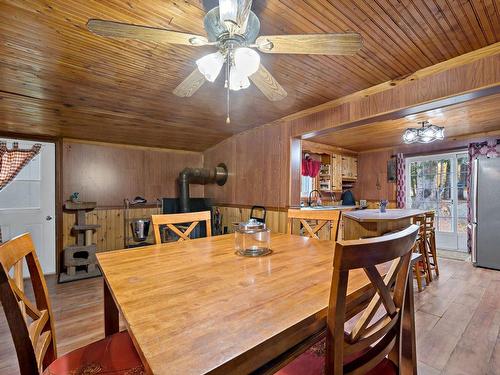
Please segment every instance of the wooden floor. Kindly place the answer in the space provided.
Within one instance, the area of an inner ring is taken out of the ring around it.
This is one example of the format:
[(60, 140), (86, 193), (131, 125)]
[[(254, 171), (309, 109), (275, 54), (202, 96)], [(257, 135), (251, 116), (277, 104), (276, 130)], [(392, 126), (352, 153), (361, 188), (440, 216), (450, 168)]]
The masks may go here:
[[(417, 348), (419, 375), (451, 374), (456, 375), (500, 375), (500, 271), (496, 271), (474, 268), (470, 263), (455, 260), (441, 259), (441, 276), (422, 292), (416, 295)], [(53, 277), (48, 277), (48, 284), (55, 317), (58, 348), (60, 355), (103, 337), (102, 280), (99, 278), (58, 285)], [(0, 374), (18, 374), (17, 360), (3, 310), (0, 308)]]

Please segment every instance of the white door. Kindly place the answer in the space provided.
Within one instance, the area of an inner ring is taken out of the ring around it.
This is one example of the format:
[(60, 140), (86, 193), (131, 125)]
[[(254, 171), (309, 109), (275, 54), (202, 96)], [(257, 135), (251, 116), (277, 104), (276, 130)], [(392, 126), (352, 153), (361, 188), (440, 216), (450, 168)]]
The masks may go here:
[[(5, 241), (26, 232), (31, 233), (42, 268), (45, 274), (51, 274), (56, 272), (55, 249), (55, 145), (51, 143), (24, 141), (18, 140), (19, 148), (29, 148), (35, 143), (43, 144), (40, 153), (24, 167), (15, 179), (0, 192), (0, 226), (2, 234), (2, 240)], [(7, 142), (8, 148), (12, 147), (12, 139), (0, 139)], [(29, 274), (25, 266), (25, 275)]]
[(407, 207), (426, 210), (434, 210), (436, 214), (436, 244), (438, 248), (452, 250), (467, 251), (466, 239), (467, 217), (467, 195), (466, 184), (468, 157), (467, 153), (454, 153), (411, 158), (406, 158), (406, 178), (407, 184), (406, 193)]

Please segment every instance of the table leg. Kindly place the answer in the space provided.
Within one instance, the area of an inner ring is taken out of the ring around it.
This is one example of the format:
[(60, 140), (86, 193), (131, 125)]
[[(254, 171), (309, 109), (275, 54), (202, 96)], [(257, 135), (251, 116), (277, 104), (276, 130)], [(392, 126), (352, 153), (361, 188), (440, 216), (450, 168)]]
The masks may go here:
[(104, 299), (104, 315), (105, 335), (106, 337), (119, 332), (119, 312), (114, 300), (109, 289), (109, 287), (105, 279), (103, 279)]
[(403, 375), (417, 375), (417, 365), (416, 344), (415, 321), (414, 301), (413, 280), (410, 268), (409, 279), (407, 283), (407, 287), (405, 295), (402, 323), (401, 357), (400, 368), (400, 373)]

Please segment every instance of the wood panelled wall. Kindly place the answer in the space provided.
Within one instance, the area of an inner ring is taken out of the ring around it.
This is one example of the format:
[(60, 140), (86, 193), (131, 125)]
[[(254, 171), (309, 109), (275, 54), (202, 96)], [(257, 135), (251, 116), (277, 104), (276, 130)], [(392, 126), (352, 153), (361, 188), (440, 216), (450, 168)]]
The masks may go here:
[[(94, 233), (94, 242), (96, 243), (98, 252), (120, 249), (124, 249), (124, 210), (120, 208), (112, 209), (97, 209), (90, 212), (86, 213), (86, 222), (89, 224), (99, 224), (101, 227)], [(70, 230), (75, 223), (75, 214), (72, 212), (63, 212), (63, 247), (75, 244), (75, 239)], [(138, 218), (147, 217), (158, 212), (157, 208), (135, 208), (130, 210), (130, 218)], [(147, 242), (154, 243), (152, 226), (149, 231)], [(131, 236), (130, 229), (128, 235)]]
[[(201, 167), (203, 163), (203, 154), (196, 152), (165, 150), (160, 149), (97, 143), (83, 143), (72, 141), (64, 141), (63, 152), (63, 199), (67, 200), (71, 192), (80, 192), (81, 201), (96, 201), (99, 207), (122, 207), (124, 198), (132, 199), (137, 196), (145, 197), (150, 203), (154, 203), (155, 199), (163, 197), (178, 197), (176, 180), (180, 171), (186, 167)], [(204, 197), (204, 188), (200, 185), (193, 185), (191, 189), (191, 197)]]
[[(250, 205), (258, 204), (274, 207), (286, 207), (300, 199), (300, 147), (296, 147), (292, 137), (310, 138), (335, 129), (352, 129), (352, 136), (356, 137), (356, 127), (370, 122), (399, 117), (445, 106), (474, 98), (493, 94), (500, 90), (500, 42), (492, 45), (418, 71), (400, 79), (395, 79), (329, 102), (285, 117), (277, 121), (234, 136), (205, 151), (205, 165), (209, 166), (221, 160), (228, 165), (230, 173), (228, 184), (219, 190), (209, 186), (205, 191), (209, 196), (213, 196), (219, 204)], [(375, 174), (368, 168), (369, 176), (366, 187), (358, 186), (358, 199), (370, 199), (376, 200), (392, 196), (395, 188), (384, 183), (381, 179), (386, 164), (386, 160), (381, 164), (377, 163)], [(375, 184), (378, 176), (382, 188), (373, 192), (368, 192)], [(358, 177), (363, 173), (360, 167)]]
[(362, 199), (372, 201), (378, 201), (385, 199), (392, 201), (396, 201), (396, 183), (387, 181), (387, 162), (393, 154), (393, 150), (386, 150), (382, 151), (362, 153), (358, 154), (358, 178), (353, 188), (353, 193), (356, 200)]
[(238, 205), (247, 206), (260, 205), (268, 207), (287, 207), (289, 200), (290, 160), (290, 151), (291, 143), (288, 122), (265, 125), (236, 135), (222, 142), (204, 153), (204, 166), (210, 167), (222, 162), (226, 163), (229, 173), (228, 181), (225, 186), (209, 185), (205, 186), (205, 196), (212, 198), (219, 204)]
[[(223, 228), (227, 227), (229, 233), (234, 232), (233, 227), (233, 223), (245, 221), (249, 219), (250, 215), (250, 208), (244, 207), (239, 207), (217, 206), (222, 214), (222, 222)], [(279, 233), (286, 233), (287, 211), (268, 209), (266, 217), (266, 225), (272, 232)]]
[[(203, 157), (201, 153), (99, 143), (91, 143), (69, 140), (65, 140), (63, 144), (63, 199), (67, 200), (72, 192), (80, 192), (81, 201), (97, 201), (98, 209), (87, 213), (87, 223), (101, 225), (94, 237), (99, 252), (123, 248), (124, 243), (123, 198), (133, 199), (137, 196), (144, 196), (153, 206), (157, 198), (178, 196), (176, 180), (180, 171), (186, 167), (203, 167)], [(71, 233), (71, 227), (75, 222), (74, 212), (63, 212), (63, 247), (74, 243), (75, 239)], [(156, 208), (131, 208), (131, 217), (148, 216), (156, 212)], [(200, 185), (192, 185), (190, 191), (192, 197), (204, 197), (204, 187)], [(152, 242), (152, 228), (150, 232)]]

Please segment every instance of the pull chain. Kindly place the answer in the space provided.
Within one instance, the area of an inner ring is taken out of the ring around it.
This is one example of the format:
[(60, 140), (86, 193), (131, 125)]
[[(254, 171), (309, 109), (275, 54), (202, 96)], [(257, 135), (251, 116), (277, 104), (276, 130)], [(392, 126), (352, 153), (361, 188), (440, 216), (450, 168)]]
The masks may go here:
[(227, 106), (227, 113), (226, 124), (230, 124), (230, 76), (231, 70), (230, 72), (231, 53), (231, 49), (229, 49), (229, 51), (227, 55), (226, 72), (226, 79), (225, 86), (227, 90), (226, 104)]

